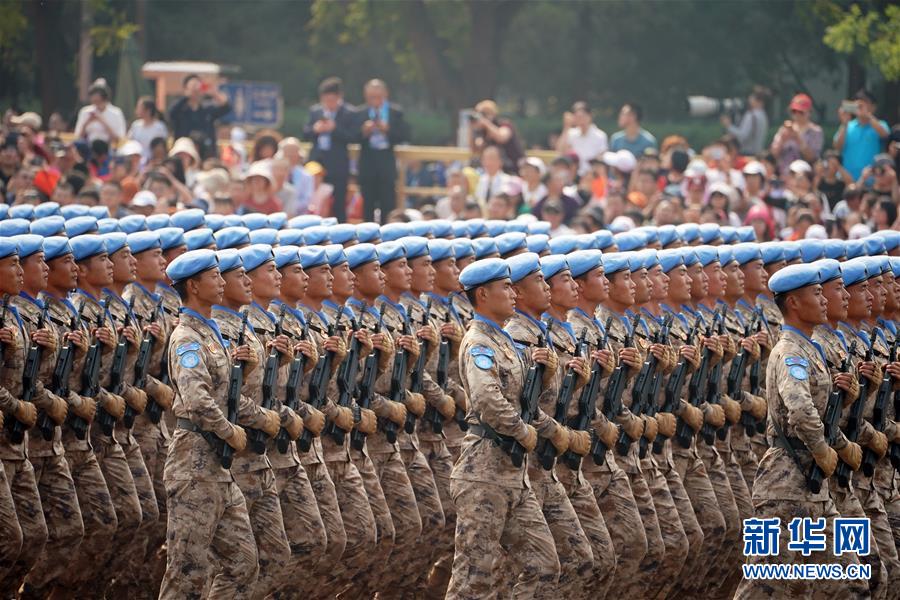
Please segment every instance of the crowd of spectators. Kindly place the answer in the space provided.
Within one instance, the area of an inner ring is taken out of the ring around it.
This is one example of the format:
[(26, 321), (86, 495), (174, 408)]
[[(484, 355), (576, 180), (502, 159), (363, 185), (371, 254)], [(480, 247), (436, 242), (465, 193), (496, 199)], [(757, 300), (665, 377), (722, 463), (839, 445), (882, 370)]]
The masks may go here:
[[(90, 87), (90, 103), (79, 110), (71, 134), (57, 113), (49, 117), (46, 128), (40, 114), (7, 111), (0, 126), (0, 189), (7, 205), (47, 201), (108, 206), (111, 215), (170, 213), (190, 206), (221, 214), (283, 211), (291, 215), (311, 213), (353, 221), (401, 221), (436, 218), (542, 219), (551, 222), (552, 235), (608, 228), (618, 232), (643, 225), (716, 222), (722, 225), (753, 225), (759, 240), (862, 237), (877, 229), (898, 228), (900, 129), (879, 118), (874, 97), (864, 89), (837, 109), (840, 125), (831, 140), (813, 120), (813, 101), (807, 94), (796, 94), (785, 109), (789, 116), (770, 137), (764, 97), (754, 91), (740, 119), (722, 118), (724, 136), (699, 148), (679, 135), (654, 135), (643, 127), (641, 106), (628, 102), (618, 113), (619, 130), (609, 135), (597, 126), (589, 104), (578, 101), (564, 114), (551, 161), (529, 156), (513, 121), (502, 116), (495, 101), (484, 100), (467, 113), (472, 161), (407, 163), (405, 185), (446, 190), (444, 194), (410, 200), (397, 209), (395, 145), (408, 142), (411, 134), (402, 109), (390, 100), (387, 84), (374, 78), (363, 87), (359, 108), (345, 101), (343, 85), (336, 77), (323, 81), (305, 127), (297, 138), (272, 130), (257, 131), (251, 138), (243, 129), (223, 127), (218, 121), (231, 111), (227, 96), (195, 75), (185, 77), (183, 93), (165, 115), (149, 96), (138, 100), (130, 126), (102, 78)], [(359, 156), (351, 161), (348, 144), (360, 144)]]

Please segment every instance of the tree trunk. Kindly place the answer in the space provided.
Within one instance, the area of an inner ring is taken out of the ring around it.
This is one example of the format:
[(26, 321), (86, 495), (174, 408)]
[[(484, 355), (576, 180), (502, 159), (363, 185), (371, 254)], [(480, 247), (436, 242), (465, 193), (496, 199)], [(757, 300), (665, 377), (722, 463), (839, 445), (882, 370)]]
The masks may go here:
[(446, 47), (436, 33), (423, 0), (415, 0), (405, 5), (407, 9), (407, 29), (412, 46), (415, 50), (421, 65), (424, 82), (429, 93), (437, 103), (442, 104), (455, 111), (466, 106), (462, 77), (447, 60), (445, 53)]
[(853, 56), (848, 57), (848, 75), (847, 98), (851, 98), (861, 89), (866, 86), (866, 74), (864, 66)]
[(85, 104), (88, 100), (88, 90), (92, 81), (93, 48), (90, 31), (93, 24), (93, 8), (91, 0), (81, 0), (80, 39), (78, 57), (78, 99)]

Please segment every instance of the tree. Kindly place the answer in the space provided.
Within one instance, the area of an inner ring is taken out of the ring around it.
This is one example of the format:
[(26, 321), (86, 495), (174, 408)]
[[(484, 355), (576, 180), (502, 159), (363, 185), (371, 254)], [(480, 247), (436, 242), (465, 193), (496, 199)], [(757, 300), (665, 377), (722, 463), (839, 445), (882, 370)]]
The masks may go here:
[(870, 6), (865, 12), (857, 3), (845, 9), (833, 2), (828, 2), (822, 9), (832, 23), (826, 28), (823, 41), (837, 52), (845, 54), (857, 54), (863, 58), (864, 62), (879, 70), (886, 80), (892, 81), (900, 80), (900, 6), (887, 4), (882, 11)]

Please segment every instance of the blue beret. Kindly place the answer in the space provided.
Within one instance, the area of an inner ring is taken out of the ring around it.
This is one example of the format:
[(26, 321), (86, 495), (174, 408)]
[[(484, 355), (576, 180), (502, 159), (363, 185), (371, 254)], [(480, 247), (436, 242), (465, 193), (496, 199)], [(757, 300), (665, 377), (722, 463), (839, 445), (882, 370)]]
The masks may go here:
[(158, 232), (152, 231), (145, 231), (128, 234), (127, 238), (127, 242), (133, 254), (137, 254), (152, 249), (161, 248), (160, 237)]
[(699, 262), (699, 258), (693, 247), (684, 247), (679, 249), (678, 249), (681, 254), (683, 260), (686, 267), (693, 266)]
[(373, 243), (380, 240), (380, 227), (377, 223), (371, 222), (357, 224), (357, 238), (360, 243)]
[(529, 233), (529, 226), (528, 222), (521, 220), (517, 219), (515, 220), (506, 221), (505, 232), (519, 232), (527, 234)]
[(441, 219), (436, 219), (429, 222), (431, 228), (431, 232), (434, 238), (448, 238), (454, 235), (452, 224), (449, 220)]
[(877, 236), (869, 236), (862, 239), (865, 243), (866, 253), (870, 256), (880, 255), (886, 253), (886, 245), (883, 237)]
[(9, 209), (9, 205), (4, 203), (0, 203), (0, 220), (4, 219), (7, 217)]
[(127, 246), (127, 235), (123, 232), (109, 232), (111, 233), (103, 234), (100, 236), (104, 241), (108, 254), (112, 255), (119, 250)]
[(862, 282), (869, 278), (868, 270), (865, 261), (857, 258), (846, 261), (841, 264), (841, 271), (845, 287), (849, 287)]
[(644, 225), (636, 228), (632, 231), (640, 233), (644, 235), (646, 244), (651, 244), (659, 242), (659, 231), (656, 226)]
[(289, 245), (300, 246), (305, 245), (305, 238), (302, 230), (296, 229), (283, 229), (278, 231), (277, 240), (280, 245)]
[(20, 258), (24, 259), (42, 250), (43, 238), (42, 236), (33, 234), (23, 234), (12, 237), (12, 241), (17, 245)]
[(288, 218), (287, 213), (282, 211), (269, 214), (267, 219), (268, 227), (278, 230), (282, 229), (286, 225)]
[[(225, 216), (223, 215), (212, 213), (214, 214), (208, 214), (204, 216), (204, 220), (205, 226), (215, 232), (224, 227), (225, 225)], [(148, 227), (153, 228), (150, 222), (150, 217), (148, 217)]]
[(464, 238), (456, 238), (453, 242), (454, 255), (456, 259), (462, 259), (470, 256), (474, 256), (474, 248), (470, 239)]
[(705, 267), (712, 263), (712, 262), (719, 261), (718, 249), (714, 246), (703, 245), (693, 248), (700, 262), (701, 266)]
[(645, 259), (644, 255), (640, 252), (631, 251), (633, 252), (626, 252), (622, 253), (627, 257), (629, 270), (632, 272), (635, 272), (646, 267), (644, 263)]
[(184, 240), (188, 250), (195, 250), (205, 248), (218, 249), (218, 244), (211, 229), (203, 228), (195, 229), (184, 233)]
[(416, 220), (408, 223), (410, 234), (412, 236), (427, 237), (432, 235), (432, 230), (431, 221), (423, 220)]
[(499, 252), (503, 256), (518, 250), (527, 249), (526, 234), (519, 232), (510, 232), (508, 233), (504, 233), (496, 237), (496, 241)]
[(31, 233), (45, 237), (55, 236), (65, 231), (65, 219), (60, 215), (54, 215), (36, 219), (30, 225), (30, 231)]
[(775, 294), (781, 294), (786, 293), (812, 285), (820, 283), (821, 281), (819, 269), (815, 266), (810, 264), (797, 264), (786, 266), (778, 271), (769, 279), (768, 286), (771, 291)]
[(18, 254), (18, 247), (11, 239), (3, 236), (0, 240), (0, 259), (6, 258)]
[(543, 234), (549, 236), (551, 229), (551, 224), (546, 221), (536, 221), (528, 224), (528, 233), (532, 235), (537, 234)]
[(44, 256), (46, 262), (72, 253), (72, 249), (67, 238), (63, 236), (52, 236), (44, 239), (43, 245), (44, 249)]
[(433, 239), (428, 241), (428, 250), (434, 263), (453, 257), (454, 257), (454, 246), (452, 240), (442, 239)]
[(892, 272), (889, 257), (882, 255), (865, 257), (860, 260), (864, 260), (868, 270), (870, 278), (878, 276), (888, 272)]
[(737, 240), (744, 243), (753, 242), (757, 241), (755, 229), (754, 230), (753, 226), (748, 225), (737, 228)]
[(220, 250), (215, 253), (219, 263), (220, 274), (225, 274), (233, 270), (243, 266), (243, 264), (239, 250), (232, 248), (228, 249)]
[(327, 227), (331, 227), (338, 224), (338, 219), (335, 217), (324, 217), (321, 222), (321, 225)]
[(317, 215), (308, 214), (306, 215), (299, 215), (290, 219), (288, 222), (288, 228), (304, 229), (311, 226), (322, 224), (322, 218)]
[(412, 234), (412, 227), (407, 223), (389, 223), (382, 226), (380, 230), (380, 236), (382, 240), (386, 242), (390, 241), (394, 241)]
[(459, 279), (461, 284), (465, 290), (470, 290), (495, 281), (510, 278), (510, 268), (505, 260), (497, 258), (487, 258), (489, 259), (479, 260), (472, 263), (462, 270)]
[(240, 226), (238, 227), (225, 227), (214, 234), (216, 244), (219, 249), (236, 248), (236, 247), (246, 245), (251, 243), (249, 231), (246, 227)]
[(582, 250), (587, 250), (600, 249), (598, 246), (598, 241), (596, 237), (592, 234), (576, 234), (576, 245), (577, 249)]
[(642, 267), (649, 270), (659, 264), (659, 260), (655, 249), (646, 249), (634, 253), (632, 260), (637, 262)]
[(759, 245), (754, 242), (749, 242), (745, 243), (740, 243), (732, 247), (733, 258), (742, 266), (753, 261), (762, 259), (762, 254)]
[(328, 262), (331, 267), (335, 267), (348, 262), (348, 259), (343, 246), (339, 244), (330, 244), (325, 246), (326, 256)]
[(83, 204), (71, 204), (60, 207), (60, 212), (67, 221), (76, 217), (89, 215), (89, 207)]
[(895, 278), (900, 277), (900, 257), (890, 257), (890, 261), (893, 273)]
[(482, 236), (487, 235), (487, 227), (484, 219), (478, 218), (473, 219), (466, 220), (469, 237), (473, 239)]
[(461, 220), (457, 220), (451, 222), (453, 229), (453, 233), (455, 238), (461, 238), (468, 237), (468, 226), (466, 222)]
[(328, 264), (327, 255), (324, 246), (305, 246), (300, 248), (299, 253), (302, 267), (307, 270)]
[(675, 225), (667, 224), (669, 225), (663, 225), (658, 228), (658, 236), (660, 244), (663, 248), (673, 243), (682, 241)]
[(382, 266), (392, 261), (406, 257), (404, 245), (398, 241), (392, 241), (388, 242), (383, 242), (375, 246), (378, 254), (379, 260)]
[[(122, 232), (129, 233), (133, 233), (139, 231), (143, 231), (147, 229), (146, 218), (144, 215), (133, 214), (124, 217), (119, 220), (119, 225)], [(175, 223), (173, 218), (173, 226), (182, 226)], [(186, 232), (187, 228), (182, 227)]]
[(0, 236), (5, 237), (24, 234), (30, 231), (31, 222), (28, 220), (20, 218), (2, 220), (0, 223)]
[(760, 244), (760, 249), (764, 265), (767, 265), (784, 260), (784, 249), (780, 242), (765, 242)]
[(784, 251), (784, 259), (788, 262), (796, 260), (801, 259), (801, 248), (799, 242), (782, 242), (782, 247)]
[(737, 239), (738, 235), (736, 227), (730, 226), (721, 226), (719, 230), (720, 236), (725, 244), (733, 244)]
[(608, 230), (599, 230), (594, 233), (597, 240), (597, 245), (601, 250), (605, 250), (611, 246), (616, 243), (614, 236), (612, 232)]
[(258, 229), (266, 228), (269, 226), (268, 221), (268, 217), (266, 214), (258, 213), (248, 213), (242, 216), (242, 221), (245, 227), (252, 231)]
[(630, 270), (630, 267), (628, 253), (604, 253), (601, 260), (606, 275), (609, 276), (620, 271)]
[(81, 235), (89, 233), (97, 232), (98, 230), (96, 217), (86, 215), (67, 220), (66, 225), (66, 235), (71, 238)]
[(93, 216), (98, 219), (107, 218), (112, 217), (107, 206), (103, 205), (99, 205), (95, 206), (90, 206), (88, 212), (89, 215)]
[(273, 249), (276, 266), (279, 269), (296, 264), (300, 264), (299, 247), (292, 245), (285, 245)]
[(251, 230), (249, 235), (252, 244), (264, 244), (272, 246), (276, 245), (278, 242), (278, 230), (271, 228), (260, 228), (262, 229)]
[(823, 240), (813, 239), (806, 239), (800, 244), (801, 258), (804, 263), (811, 263), (819, 260), (825, 256), (825, 243)]
[(677, 226), (676, 229), (684, 242), (689, 244), (700, 238), (700, 229), (698, 224), (694, 223), (684, 223)]
[(34, 207), (34, 218), (37, 219), (43, 218), (54, 215), (61, 216), (60, 205), (56, 202), (43, 202)]
[(662, 268), (663, 272), (667, 273), (676, 267), (684, 264), (684, 253), (682, 253), (681, 249), (664, 249), (657, 252), (658, 261)]
[(504, 233), (505, 234), (507, 221), (501, 220), (492, 219), (485, 221), (485, 225), (487, 229), (488, 235), (491, 237), (496, 237)]
[(473, 239), (472, 242), (476, 259), (479, 260), (490, 257), (495, 254), (499, 257), (499, 250), (495, 241), (492, 238), (482, 237), (481, 238)]
[(267, 263), (274, 260), (274, 255), (271, 246), (264, 244), (252, 244), (252, 245), (239, 250), (242, 261), (247, 272), (250, 272)]
[(108, 252), (102, 236), (90, 234), (70, 238), (70, 242), (75, 260), (79, 262)]
[(357, 229), (355, 225), (346, 223), (342, 223), (330, 228), (329, 237), (330, 241), (335, 244), (343, 244), (357, 240)]
[(349, 268), (352, 270), (364, 265), (378, 260), (378, 256), (375, 245), (370, 243), (360, 243), (347, 248), (345, 252), (347, 256)]
[(203, 272), (216, 267), (218, 263), (215, 251), (207, 249), (201, 249), (184, 253), (172, 261), (166, 268), (166, 274), (175, 284), (195, 276)]
[[(153, 231), (172, 226), (170, 216), (166, 214), (156, 214), (146, 217), (146, 225), (149, 230)], [(215, 215), (220, 217), (222, 215)]]
[(161, 247), (164, 252), (181, 246), (186, 245), (183, 232), (180, 228), (174, 227), (168, 227), (156, 230), (160, 237)]
[(526, 277), (541, 270), (541, 262), (540, 257), (535, 253), (527, 252), (505, 259), (510, 271), (510, 278), (513, 283), (517, 283)]
[(714, 241), (721, 238), (720, 226), (715, 223), (705, 223), (700, 225), (699, 226), (699, 235), (703, 244), (709, 244)]
[(241, 216), (236, 214), (225, 215), (224, 221), (222, 227), (243, 227), (243, 220)]
[(846, 247), (843, 240), (833, 239), (825, 240), (824, 252), (825, 258), (840, 260), (846, 257)]
[(846, 258), (851, 259), (866, 255), (866, 249), (864, 240), (860, 239), (850, 240), (845, 242)]
[(117, 218), (104, 218), (97, 221), (97, 229), (99, 234), (103, 234), (122, 231)]
[(35, 209), (34, 205), (28, 204), (12, 205), (8, 212), (8, 218), (13, 219), (19, 219), (32, 220), (35, 215)]
[(574, 278), (580, 277), (597, 268), (602, 268), (602, 251), (595, 249), (586, 249), (573, 252), (566, 257), (568, 262), (571, 273)]
[(566, 234), (550, 238), (548, 243), (551, 254), (567, 254), (577, 249), (578, 249), (577, 240), (575, 235)]
[(329, 243), (329, 239), (330, 227), (323, 225), (315, 225), (303, 229), (305, 243), (309, 245), (324, 245)]
[(646, 237), (642, 234), (638, 232), (624, 232), (615, 234), (614, 239), (619, 251), (624, 252), (639, 249), (646, 245)]
[(526, 243), (528, 251), (540, 254), (546, 250), (549, 250), (549, 236), (545, 234), (535, 234), (526, 236)]
[(397, 241), (403, 244), (407, 258), (410, 260), (424, 256), (428, 254), (428, 239), (424, 237), (414, 236), (406, 236)]
[(874, 233), (873, 235), (880, 237), (884, 240), (885, 249), (888, 253), (900, 246), (900, 231), (892, 230), (882, 230)]
[(816, 267), (819, 271), (820, 283), (825, 283), (842, 277), (841, 268), (841, 263), (836, 260), (825, 258), (811, 263), (811, 266)]

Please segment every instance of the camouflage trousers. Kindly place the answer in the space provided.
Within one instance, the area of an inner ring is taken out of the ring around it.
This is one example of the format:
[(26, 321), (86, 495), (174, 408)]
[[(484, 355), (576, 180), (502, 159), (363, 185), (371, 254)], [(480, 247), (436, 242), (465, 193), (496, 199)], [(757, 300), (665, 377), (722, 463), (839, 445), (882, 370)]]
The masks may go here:
[[(741, 522), (745, 519), (754, 517), (754, 512), (751, 497), (750, 489), (744, 479), (743, 468), (737, 461), (735, 456), (728, 447), (728, 439), (721, 443), (722, 449), (720, 453), (725, 466), (726, 472)], [(732, 561), (735, 565), (721, 589), (723, 598), (732, 598), (735, 590), (742, 576), (739, 565), (743, 563), (742, 553), (739, 548), (735, 548), (732, 555)]]
[(442, 597), (449, 579), (438, 578), (434, 579), (430, 578), (430, 573), (433, 569), (434, 565), (439, 563), (446, 564), (452, 560), (453, 550), (453, 538), (455, 527), (456, 511), (449, 494), (450, 476), (454, 463), (452, 456), (444, 441), (419, 441), (419, 449), (425, 456), (432, 472), (437, 489), (444, 518), (444, 526), (440, 531), (428, 535), (426, 543), (432, 545), (434, 549), (431, 565), (425, 567), (423, 576), (428, 579), (426, 593)]
[(284, 528), (290, 548), (291, 558), (286, 571), (278, 583), (279, 587), (293, 587), (295, 581), (306, 576), (323, 554), (327, 544), (325, 528), (311, 484), (303, 467), (298, 464), (293, 466), (274, 470), (277, 491), (283, 518)]
[(900, 497), (894, 496), (888, 500), (884, 500), (884, 505), (888, 518), (893, 537), (896, 550), (900, 553)]
[[(451, 538), (450, 552), (438, 556), (430, 574), (425, 597), (430, 600), (438, 600), (444, 598), (451, 574), (453, 561), (453, 534), (455, 530), (456, 509), (451, 499), (448, 503), (450, 510), (445, 505), (445, 518), (448, 522)], [(453, 466), (459, 458), (461, 449), (461, 437), (457, 438), (448, 437), (444, 442), (450, 455), (449, 463), (452, 471)], [(432, 468), (437, 483), (440, 468), (432, 464)], [(458, 426), (445, 424), (445, 435), (449, 426), (458, 428)], [(449, 498), (449, 472), (448, 475), (448, 494)]]
[[(888, 597), (888, 573), (885, 563), (881, 558), (881, 554), (874, 528), (870, 528), (870, 555), (858, 557), (861, 563), (871, 565), (872, 575), (868, 583), (873, 600), (883, 600)], [(836, 509), (842, 517), (854, 517), (863, 518), (867, 516), (855, 490), (841, 487), (835, 476), (829, 480), (829, 493)]]
[(0, 585), (0, 597), (5, 598), (15, 596), (28, 573), (38, 560), (42, 553), (48, 536), (48, 531), (43, 512), (33, 466), (28, 460), (5, 460), (3, 464), (22, 536), (21, 550), (14, 563)]
[[(203, 482), (187, 480), (166, 481), (167, 497), (167, 565), (159, 596), (159, 600), (198, 600), (202, 598), (236, 598), (240, 590), (252, 589), (258, 573), (258, 555), (245, 498), (238, 486), (233, 482)], [(207, 593), (203, 594), (208, 578), (212, 580)]]
[(685, 574), (685, 566), (691, 563), (696, 563), (704, 548), (705, 535), (693, 507), (690, 497), (678, 472), (674, 465), (674, 461), (664, 460), (661, 455), (656, 455), (660, 463), (659, 468), (665, 479), (671, 496), (677, 510), (680, 521), (688, 543), (688, 551), (685, 559), (670, 582), (665, 582), (657, 594), (657, 598), (665, 598), (672, 594), (679, 584), (681, 575)]
[(871, 490), (868, 485), (857, 485), (854, 489), (866, 516), (870, 519), (871, 529), (877, 544), (879, 556), (886, 570), (887, 577), (886, 586), (888, 598), (897, 598), (900, 593), (900, 562), (894, 540), (895, 533), (892, 529), (888, 516), (884, 499), (877, 490)]
[(333, 571), (337, 567), (347, 544), (347, 537), (338, 500), (336, 489), (325, 463), (317, 462), (302, 465), (310, 482), (325, 532), (326, 544), (324, 551), (309, 573), (298, 584), (287, 597), (294, 598), (306, 598), (316, 590), (321, 590), (334, 584)]
[(677, 507), (671, 494), (667, 480), (648, 451), (647, 457), (641, 460), (641, 468), (652, 497), (663, 542), (665, 554), (654, 579), (647, 588), (647, 595), (652, 598), (660, 594), (666, 595), (678, 576), (689, 554), (689, 542)]
[(234, 474), (234, 479), (245, 499), (251, 527), (256, 544), (259, 566), (258, 576), (253, 586), (239, 590), (241, 597), (254, 598), (262, 598), (275, 591), (287, 571), (290, 560), (290, 549), (286, 533), (274, 473), (270, 467), (261, 470), (245, 473)]
[(629, 591), (642, 597), (650, 585), (654, 582), (663, 565), (665, 557), (665, 543), (663, 539), (655, 504), (649, 487), (643, 474), (639, 472), (627, 471), (627, 475), (640, 516), (647, 541), (647, 551), (639, 566), (636, 578), (629, 585), (624, 591)]
[[(825, 540), (833, 540), (833, 518), (839, 516), (831, 499), (823, 502), (809, 502), (794, 500), (768, 500), (760, 501), (755, 504), (755, 512), (760, 517), (781, 519), (781, 531), (779, 539), (779, 552), (777, 556), (749, 557), (748, 564), (756, 564), (817, 563), (822, 561), (821, 555), (814, 553), (805, 558), (802, 553), (789, 550), (790, 532), (786, 524), (795, 518), (826, 518)], [(861, 580), (787, 580), (741, 579), (734, 597), (738, 600), (757, 600), (767, 598), (785, 599), (844, 598), (869, 598), (868, 582)], [(851, 553), (844, 553), (840, 556), (829, 556), (827, 561), (840, 563), (845, 566), (858, 563), (857, 555)]]
[(376, 544), (369, 561), (364, 561), (362, 570), (352, 584), (353, 592), (352, 596), (366, 597), (371, 598), (377, 592), (378, 576), (381, 566), (388, 562), (389, 558), (394, 550), (395, 538), (395, 529), (388, 504), (374, 464), (368, 454), (361, 451), (350, 449), (351, 459), (362, 477), (371, 510), (375, 521), (376, 539)]
[(0, 462), (0, 581), (4, 581), (6, 574), (10, 572), (13, 567), (22, 547), (22, 531), (19, 525), (14, 502), (3, 462)]
[(513, 591), (516, 598), (532, 598), (544, 595), (552, 596), (560, 572), (560, 562), (557, 556), (553, 537), (542, 514), (540, 505), (533, 491), (528, 488), (508, 488), (482, 482), (455, 480), (451, 481), (451, 496), (457, 511), (454, 559), (451, 578), (446, 598), (450, 600), (479, 600), (496, 598), (494, 558), (504, 551), (508, 553), (510, 569), (518, 576)]
[(159, 516), (156, 522), (146, 530), (146, 550), (143, 556), (136, 556), (127, 568), (138, 574), (138, 583), (130, 592), (143, 590), (148, 597), (156, 597), (165, 568), (165, 553), (162, 547), (165, 541), (167, 520), (166, 509), (166, 494), (163, 476), (168, 449), (168, 438), (164, 436), (160, 424), (148, 423), (143, 427), (139, 418), (134, 430), (134, 436), (140, 446), (147, 472), (151, 478)]
[(731, 584), (735, 573), (739, 571), (741, 549), (742, 525), (741, 515), (734, 494), (729, 472), (723, 459), (714, 446), (708, 445), (701, 439), (697, 438), (695, 442), (699, 454), (704, 463), (721, 512), (726, 523), (725, 539), (716, 560), (707, 573), (707, 596), (714, 598), (727, 596), (726, 591)]

